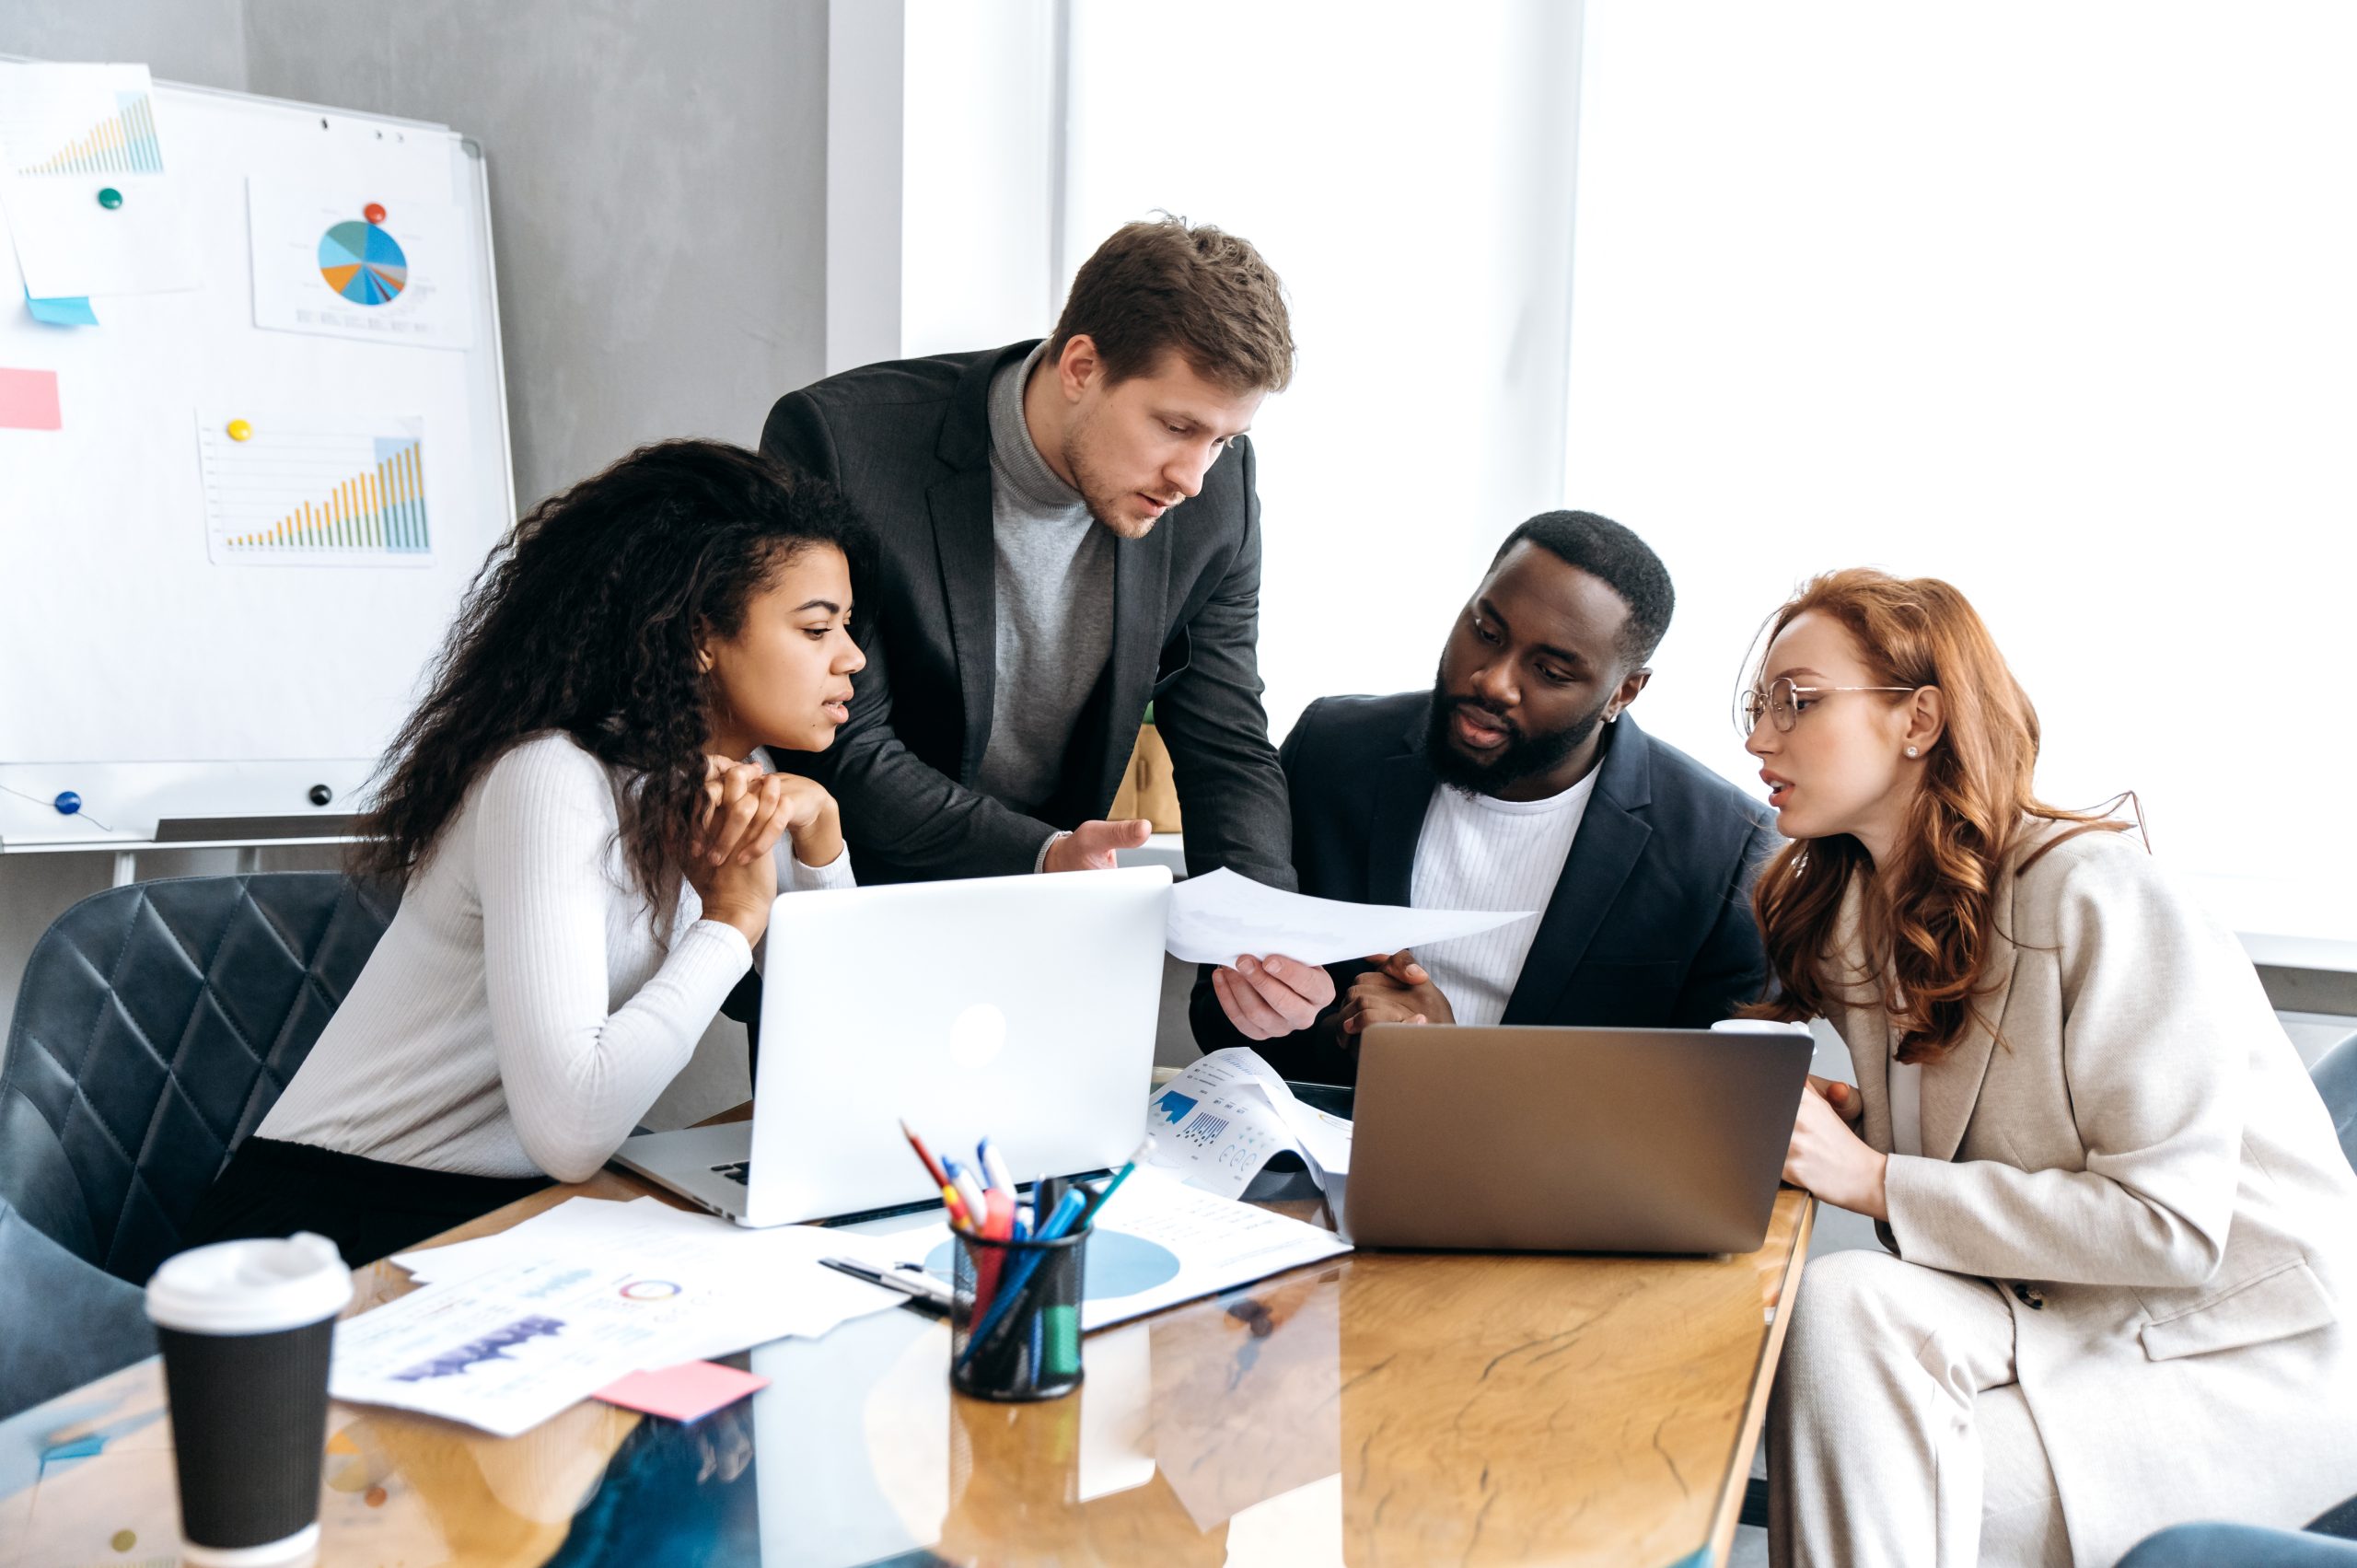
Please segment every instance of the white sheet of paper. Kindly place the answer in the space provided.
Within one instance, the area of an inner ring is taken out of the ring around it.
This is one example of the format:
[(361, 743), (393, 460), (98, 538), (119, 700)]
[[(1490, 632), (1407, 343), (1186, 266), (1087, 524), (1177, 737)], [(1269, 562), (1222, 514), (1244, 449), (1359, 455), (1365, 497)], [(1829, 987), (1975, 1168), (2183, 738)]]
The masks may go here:
[[(157, 109), (149, 72), (145, 64), (0, 63), (0, 193), (27, 289), (33, 297), (179, 292), (194, 289), (204, 281), (197, 269), (188, 186)], [(106, 189), (116, 192), (117, 204), (105, 207), (98, 198)]]
[[(457, 205), (417, 193), (380, 192), (359, 182), (342, 188), (302, 189), (251, 176), (248, 183), (255, 324), (258, 328), (353, 339), (400, 346), (463, 350), (472, 347), (477, 284), (465, 244), (463, 218)], [(382, 194), (383, 222), (371, 224), (366, 215), (373, 194)]]
[(644, 1198), (630, 1203), (575, 1198), (499, 1236), (397, 1256), (423, 1288), (339, 1325), (330, 1381), (334, 1398), (424, 1411), (504, 1435), (520, 1434), (629, 1372), (726, 1354), (786, 1335), (819, 1338), (847, 1319), (896, 1307), (904, 1297), (819, 1266), (820, 1256), (849, 1255), (888, 1264), (898, 1254), (876, 1239), (808, 1225), (749, 1230)]
[(1480, 933), (1517, 920), (1536, 918), (1536, 912), (1438, 911), (1397, 906), (1356, 904), (1277, 890), (1225, 869), (1185, 879), (1174, 888), (1167, 926), (1167, 951), (1182, 961), (1232, 965), (1238, 957), (1281, 955), (1308, 963), (1332, 963)]
[(1348, 1173), (1352, 1123), (1300, 1103), (1277, 1072), (1248, 1047), (1233, 1047), (1207, 1053), (1152, 1093), (1148, 1105), (1149, 1163), (1219, 1197), (1236, 1199), (1275, 1153), (1289, 1151), (1301, 1156), (1321, 1190), (1329, 1171)]
[[(1085, 1266), (1084, 1330), (1092, 1330), (1352, 1251), (1351, 1246), (1332, 1232), (1193, 1188), (1169, 1173), (1141, 1165), (1099, 1214)], [(889, 1259), (922, 1263), (946, 1280), (949, 1229), (938, 1224), (868, 1239), (889, 1248)]]
[(393, 1255), (389, 1260), (409, 1272), (417, 1283), (444, 1283), (467, 1278), (517, 1261), (560, 1256), (568, 1245), (611, 1246), (636, 1230), (657, 1231), (667, 1216), (684, 1213), (649, 1195), (627, 1202), (578, 1197), (546, 1210), (498, 1234)]

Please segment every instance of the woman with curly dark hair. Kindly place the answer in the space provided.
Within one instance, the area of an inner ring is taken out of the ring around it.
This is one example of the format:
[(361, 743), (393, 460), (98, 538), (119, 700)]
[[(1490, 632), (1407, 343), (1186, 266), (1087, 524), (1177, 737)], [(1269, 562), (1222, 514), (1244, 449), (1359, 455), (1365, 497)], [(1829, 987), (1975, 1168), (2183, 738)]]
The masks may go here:
[(545, 1184), (592, 1175), (686, 1062), (726, 996), (747, 971), (778, 890), (851, 885), (835, 802), (818, 784), (749, 761), (762, 746), (815, 752), (831, 745), (865, 657), (849, 633), (857, 524), (838, 492), (718, 442), (677, 441), (645, 447), (532, 510), (489, 562), (462, 605), (424, 700), (391, 745), (357, 868), (402, 884), (400, 912), (308, 1059), (199, 1207), (192, 1241), (312, 1230), (331, 1237), (354, 1264), (378, 1258)]
[(2031, 791), (2040, 737), (2035, 711), (1971, 605), (1949, 584), (1856, 569), (1817, 578), (1776, 613), (1737, 718), (1790, 842), (1761, 875), (1753, 897), (1778, 994), (1755, 1015), (1830, 1020), (1848, 1042), (1857, 1086), (1809, 1081), (1783, 1174), (1824, 1202), (1872, 1217), (1888, 1251), (1836, 1251), (1805, 1270), (1770, 1411), (1771, 1559), (1780, 1563), (2108, 1563), (2154, 1527), (2200, 1517), (2296, 1526), (2346, 1496), (2357, 1438), (2357, 1343), (2340, 1308), (2357, 1295), (2357, 1184), (2330, 1121), (2238, 944), (2119, 822), (2042, 805)]

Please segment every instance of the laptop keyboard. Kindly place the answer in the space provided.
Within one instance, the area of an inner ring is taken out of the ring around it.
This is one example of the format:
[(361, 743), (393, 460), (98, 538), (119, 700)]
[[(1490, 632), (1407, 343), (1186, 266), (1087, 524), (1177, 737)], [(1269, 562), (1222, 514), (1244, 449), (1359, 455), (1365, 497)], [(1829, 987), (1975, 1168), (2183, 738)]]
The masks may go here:
[(740, 1185), (749, 1185), (748, 1176), (749, 1162), (737, 1162), (712, 1167), (711, 1171)]

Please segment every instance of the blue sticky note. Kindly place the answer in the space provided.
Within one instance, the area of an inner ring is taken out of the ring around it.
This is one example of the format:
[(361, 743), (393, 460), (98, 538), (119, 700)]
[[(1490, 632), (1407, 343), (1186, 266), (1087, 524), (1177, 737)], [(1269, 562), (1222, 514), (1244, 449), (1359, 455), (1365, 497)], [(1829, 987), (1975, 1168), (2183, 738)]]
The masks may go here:
[(99, 321), (87, 296), (63, 296), (41, 298), (31, 296), (28, 288), (26, 296), (29, 308), (37, 320), (59, 326), (99, 325)]

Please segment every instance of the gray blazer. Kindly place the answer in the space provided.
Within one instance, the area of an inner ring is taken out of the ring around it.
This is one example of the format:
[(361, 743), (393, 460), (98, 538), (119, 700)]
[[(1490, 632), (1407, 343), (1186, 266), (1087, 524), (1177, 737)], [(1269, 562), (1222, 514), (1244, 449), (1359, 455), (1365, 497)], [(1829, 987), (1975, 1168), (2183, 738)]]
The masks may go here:
[(1144, 540), (1118, 541), (1113, 590), (1114, 638), (1109, 663), (1072, 738), (1059, 791), (1033, 818), (971, 787), (989, 740), (996, 668), (994, 553), (986, 396), (992, 374), (1035, 346), (1027, 341), (1002, 349), (867, 366), (830, 377), (779, 400), (765, 424), (761, 450), (843, 489), (877, 536), (878, 552), (854, 616), (870, 663), (855, 679), (851, 718), (827, 753), (772, 753), (777, 765), (814, 776), (834, 793), (863, 882), (1028, 873), (1051, 831), (1106, 815), (1117, 792), (1149, 700), (1173, 762), (1190, 875), (1225, 866), (1278, 888), (1294, 888), (1285, 783), (1269, 736), (1256, 663), (1260, 535), (1252, 446), (1241, 437), (1207, 470), (1200, 494), (1172, 508)]
[[(2147, 1532), (2173, 1521), (2217, 1517), (2298, 1525), (2357, 1491), (2357, 1341), (2345, 1318), (2357, 1286), (2357, 1175), (2241, 948), (2131, 836), (2085, 831), (2033, 854), (2061, 830), (2040, 824), (2003, 875), (1994, 909), (2002, 942), (1985, 970), (1980, 1025), (1922, 1075), (1922, 1157), (1890, 1157), (1885, 1242), (1910, 1262), (1997, 1281), (2014, 1307), (2017, 1378), (2049, 1456), (2077, 1562), (2109, 1564)], [(1858, 1073), (1865, 1141), (1886, 1153), (1893, 1147), (1887, 1065), (1896, 1045), (1886, 1011), (1877, 1004), (1834, 1009)], [(1852, 976), (1861, 971), (1854, 889), (1835, 947)]]

